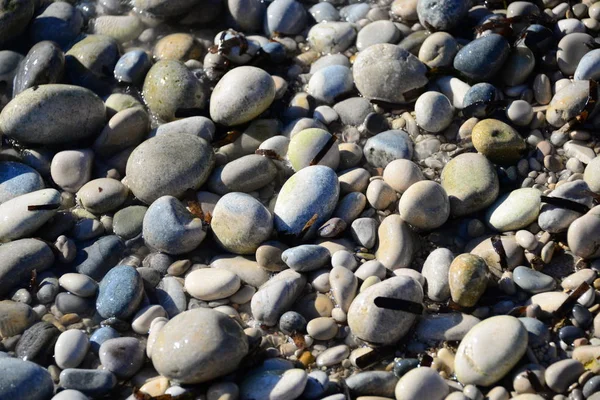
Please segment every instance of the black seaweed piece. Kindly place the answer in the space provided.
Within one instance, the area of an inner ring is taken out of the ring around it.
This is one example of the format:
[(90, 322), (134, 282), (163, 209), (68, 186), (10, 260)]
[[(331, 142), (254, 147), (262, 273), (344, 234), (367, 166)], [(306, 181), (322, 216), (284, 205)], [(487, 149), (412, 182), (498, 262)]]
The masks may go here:
[(421, 304), (407, 300), (380, 296), (374, 299), (374, 303), (377, 307), (382, 308), (399, 311), (402, 311), (418, 315), (421, 315), (425, 307)]
[(325, 156), (328, 152), (333, 146), (337, 140), (337, 136), (336, 135), (332, 135), (323, 147), (315, 156), (311, 161), (309, 165), (312, 166), (317, 165)]
[(500, 235), (495, 235), (491, 237), (491, 242), (492, 246), (499, 257), (499, 263), (502, 270), (507, 270), (508, 268), (507, 257), (505, 249), (502, 242), (501, 237)]
[(557, 207), (574, 211), (584, 214), (588, 212), (590, 209), (589, 207), (583, 204), (570, 200), (562, 198), (556, 197), (552, 197), (541, 195), (541, 201), (543, 202)]
[(569, 296), (559, 307), (553, 314), (553, 316), (559, 319), (564, 318), (568, 314), (575, 304), (580, 297), (584, 294), (590, 289), (590, 285), (584, 281), (576, 290), (572, 292)]

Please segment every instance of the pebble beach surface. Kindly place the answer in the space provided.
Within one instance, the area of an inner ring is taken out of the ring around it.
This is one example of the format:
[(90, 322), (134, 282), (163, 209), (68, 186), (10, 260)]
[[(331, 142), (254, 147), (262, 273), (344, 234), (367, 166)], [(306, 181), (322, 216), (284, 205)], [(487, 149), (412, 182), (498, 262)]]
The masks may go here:
[(600, 400), (600, 87), (600, 2), (587, 1), (361, 0), (0, 0), (0, 400), (322, 400)]

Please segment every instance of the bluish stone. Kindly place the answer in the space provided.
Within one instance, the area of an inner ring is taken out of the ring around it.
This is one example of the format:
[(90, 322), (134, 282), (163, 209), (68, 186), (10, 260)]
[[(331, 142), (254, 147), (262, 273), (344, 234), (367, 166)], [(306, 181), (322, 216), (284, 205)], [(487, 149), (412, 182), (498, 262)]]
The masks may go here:
[(44, 272), (37, 277), (39, 283), (38, 288), (36, 295), (38, 301), (42, 304), (47, 304), (53, 302), (55, 298), (60, 290), (58, 279), (52, 274), (48, 272)]
[(159, 303), (166, 311), (169, 317), (172, 318), (187, 309), (187, 299), (185, 293), (184, 293), (182, 284), (174, 277), (169, 277), (167, 276), (161, 280), (156, 290), (156, 295)]
[(0, 205), (4, 202), (24, 194), (43, 189), (45, 187), (43, 179), (37, 171), (30, 167), (21, 163), (9, 161), (0, 162)]
[[(499, 90), (493, 85), (488, 83), (483, 82), (473, 85), (467, 92), (463, 100), (463, 107), (465, 108), (472, 105), (476, 103), (482, 103), (487, 104), (491, 102), (496, 101), (501, 99), (501, 94)], [(485, 117), (484, 106), (482, 106), (480, 111), (479, 109), (474, 115), (475, 116), (481, 118)]]
[(58, 294), (55, 298), (55, 304), (57, 308), (61, 313), (65, 314), (74, 313), (80, 315), (85, 315), (90, 313), (94, 308), (93, 303), (91, 299), (81, 297), (68, 293), (63, 292)]
[(302, 245), (290, 248), (284, 251), (281, 255), (281, 259), (292, 269), (298, 272), (306, 272), (315, 270), (324, 266), (330, 261), (330, 253), (328, 249), (319, 245), (306, 245)]
[(137, 84), (142, 83), (151, 66), (151, 62), (150, 58), (146, 52), (142, 50), (133, 50), (124, 54), (117, 62), (114, 69), (114, 75), (117, 80), (121, 82)]
[(108, 327), (102, 327), (96, 330), (90, 337), (90, 347), (97, 355), (101, 345), (107, 340), (117, 338), (121, 336), (114, 328), (106, 326)]
[(575, 304), (572, 309), (571, 314), (572, 312), (572, 318), (571, 320), (574, 325), (580, 328), (585, 329), (590, 325), (594, 317), (594, 315), (586, 308), (580, 304)]
[(45, 369), (34, 363), (13, 358), (0, 358), (0, 399), (13, 400), (11, 399), (43, 400), (47, 400), (51, 398), (53, 394), (54, 386), (50, 373)]
[(137, 309), (142, 299), (144, 293), (142, 279), (134, 267), (123, 265), (119, 265), (110, 270), (102, 280), (99, 286), (99, 294), (96, 303), (96, 308), (99, 314), (104, 318), (109, 318), (114, 317), (125, 320), (129, 318)]
[(538, 346), (546, 345), (550, 337), (549, 328), (544, 323), (537, 319), (533, 318), (526, 317), (518, 318), (525, 327), (528, 332), (528, 341), (529, 345)]
[(363, 150), (365, 157), (371, 166), (378, 168), (385, 168), (391, 162), (397, 159), (411, 159), (413, 154), (413, 144), (407, 132), (400, 130), (388, 130), (370, 138), (366, 142)]
[(46, 40), (58, 43), (62, 48), (66, 48), (79, 34), (83, 26), (83, 17), (79, 10), (66, 2), (58, 1), (51, 4), (39, 15), (33, 20), (30, 29), (30, 34), (35, 43)]
[(346, 21), (346, 22), (355, 23), (362, 19), (366, 18), (367, 15), (371, 8), (369, 3), (362, 2), (360, 3), (353, 4), (343, 7), (340, 11), (340, 17)]
[(582, 390), (583, 394), (586, 399), (590, 397), (591, 395), (600, 391), (600, 376), (596, 375), (596, 376), (591, 377), (584, 385)]
[(318, 24), (319, 23), (325, 21), (337, 21), (341, 18), (338, 11), (330, 2), (320, 2), (309, 8), (309, 12)]
[(561, 341), (570, 346), (571, 346), (576, 339), (585, 337), (585, 332), (581, 329), (577, 327), (573, 326), (565, 326), (559, 330), (558, 334)]
[(556, 285), (554, 279), (550, 276), (543, 273), (524, 266), (518, 266), (513, 272), (513, 279), (517, 286), (529, 293), (537, 293), (546, 292), (554, 289)]
[(453, 64), (455, 69), (464, 75), (469, 79), (476, 82), (485, 81), (492, 78), (499, 72), (510, 53), (510, 46), (507, 40), (503, 36), (496, 34), (490, 34), (474, 40), (467, 45), (460, 49), (455, 58)]
[[(314, 400), (321, 399), (326, 390), (328, 386), (329, 380), (328, 375), (324, 372), (319, 370), (315, 370), (308, 374), (307, 382), (303, 393), (302, 394), (301, 398), (308, 400)], [(329, 4), (327, 3), (319, 3), (322, 4)]]
[[(328, 220), (335, 208), (339, 197), (339, 182), (334, 170), (325, 166), (316, 165), (304, 168), (294, 174), (286, 181), (278, 195), (274, 209), (274, 224), (276, 229), (280, 234), (293, 236), (299, 239), (302, 233), (302, 240), (307, 240), (316, 234), (317, 229)], [(304, 228), (309, 221), (314, 221), (309, 229), (303, 232)]]
[(262, 52), (267, 55), (270, 61), (276, 63), (280, 63), (286, 60), (286, 52), (285, 48), (281, 43), (275, 42), (269, 42), (261, 46)]
[(406, 359), (401, 359), (394, 362), (393, 371), (394, 375), (399, 378), (401, 377), (411, 370), (418, 367), (419, 363), (419, 359), (409, 358), (404, 358)]
[(598, 80), (600, 77), (600, 49), (594, 49), (584, 55), (579, 62), (574, 74), (574, 80)]
[(469, 2), (462, 0), (419, 0), (417, 4), (417, 10), (420, 23), (427, 29), (431, 31), (447, 31), (456, 26), (464, 20), (468, 12), (470, 6)]
[(0, 95), (6, 93), (9, 100), (13, 84), (13, 80), (18, 71), (19, 66), (22, 59), (23, 59), (23, 55), (17, 52), (9, 50), (0, 50), (0, 84), (1, 82), (3, 87), (0, 91)]
[(122, 239), (115, 235), (101, 237), (101, 238), (78, 251), (78, 253), (74, 262), (77, 272), (87, 275), (99, 282), (109, 270), (117, 264), (122, 257), (125, 250), (125, 245)]
[(107, 393), (115, 387), (117, 383), (117, 379), (115, 375), (109, 371), (96, 369), (80, 369), (71, 368), (61, 371), (59, 385), (66, 389), (73, 389), (94, 397), (100, 397)]
[(307, 18), (306, 12), (302, 4), (294, 0), (275, 0), (268, 6), (266, 17), (264, 21), (265, 27), (265, 32), (270, 36), (275, 32), (281, 33), (287, 35), (294, 35), (300, 33), (306, 24)]
[(43, 41), (34, 45), (29, 51), (20, 65), (15, 75), (13, 91), (13, 96), (15, 96), (28, 88), (38, 85), (46, 84), (59, 83), (63, 76), (65, 59), (63, 52), (56, 43), (49, 41)]
[(280, 317), (279, 324), (279, 329), (284, 333), (289, 335), (295, 332), (305, 332), (305, 330), (307, 323), (306, 319), (302, 315), (297, 312), (293, 311), (287, 311)]
[(339, 65), (332, 65), (319, 70), (312, 75), (308, 85), (308, 93), (319, 101), (330, 105), (333, 104), (336, 98), (353, 90), (354, 84), (352, 73), (348, 67)]

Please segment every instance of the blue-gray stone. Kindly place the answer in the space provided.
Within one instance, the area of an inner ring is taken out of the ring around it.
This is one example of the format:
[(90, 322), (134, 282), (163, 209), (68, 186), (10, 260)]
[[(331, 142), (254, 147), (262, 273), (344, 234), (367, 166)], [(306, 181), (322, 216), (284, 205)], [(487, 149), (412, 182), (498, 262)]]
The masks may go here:
[(63, 388), (77, 390), (90, 396), (99, 397), (107, 393), (115, 387), (117, 383), (117, 379), (114, 374), (109, 371), (96, 369), (80, 369), (70, 368), (62, 371), (60, 375), (59, 385)]
[(85, 315), (89, 313), (94, 310), (94, 305), (91, 299), (87, 298), (80, 297), (72, 294), (63, 292), (58, 294), (55, 299), (55, 304), (57, 308), (61, 313), (65, 314), (74, 313), (80, 315)]
[(37, 279), (39, 283), (38, 288), (36, 295), (38, 301), (42, 304), (47, 304), (53, 302), (55, 298), (60, 290), (58, 279), (52, 274), (48, 272), (41, 273), (43, 274), (38, 274)]
[(513, 47), (507, 60), (502, 69), (502, 74), (503, 82), (508, 86), (515, 86), (523, 84), (527, 79), (533, 70), (536, 62), (533, 52), (528, 47)]
[(318, 269), (326, 265), (330, 259), (330, 253), (328, 249), (319, 245), (310, 245), (302, 245), (290, 248), (284, 251), (281, 255), (282, 260), (292, 269), (298, 272), (306, 272)]
[(114, 317), (125, 320), (129, 318), (137, 309), (142, 299), (144, 293), (143, 288), (143, 282), (141, 277), (138, 273), (135, 268), (127, 265), (119, 265), (110, 270), (102, 280), (99, 286), (99, 293), (96, 302), (96, 308), (99, 314), (104, 318), (110, 318)]
[(151, 268), (157, 271), (162, 275), (166, 275), (168, 267), (174, 262), (176, 261), (176, 258), (167, 254), (161, 253), (152, 253), (145, 257), (142, 263), (143, 266)]
[(275, 63), (280, 63), (286, 60), (286, 49), (281, 43), (277, 42), (268, 42), (261, 46), (262, 53), (264, 53), (269, 59), (271, 61)]
[(525, 291), (531, 293), (538, 293), (550, 291), (555, 288), (556, 284), (552, 277), (543, 273), (524, 266), (518, 266), (513, 272), (513, 279), (516, 285)]
[(142, 231), (144, 216), (148, 208), (144, 206), (129, 206), (118, 211), (113, 218), (113, 232), (124, 239), (131, 239), (139, 235)]
[(103, 237), (83, 248), (79, 250), (74, 262), (77, 272), (87, 275), (99, 282), (109, 270), (116, 265), (123, 256), (125, 249), (125, 245), (122, 239), (115, 235), (110, 235)]
[(418, 359), (412, 358), (405, 358), (394, 362), (393, 370), (393, 374), (397, 377), (401, 377), (411, 370), (418, 367), (419, 363), (420, 363)]
[(308, 93), (314, 97), (318, 101), (328, 104), (333, 104), (336, 98), (353, 90), (354, 86), (353, 78), (351, 70), (348, 67), (340, 65), (333, 65), (321, 69), (314, 73), (310, 79), (308, 86)]
[(571, 312), (572, 316), (571, 320), (574, 325), (583, 329), (587, 329), (587, 328), (591, 323), (594, 317), (594, 315), (586, 308), (580, 304), (575, 304), (573, 307)]
[(83, 17), (80, 11), (69, 3), (61, 1), (58, 1), (51, 4), (39, 15), (33, 20), (29, 30), (34, 43), (46, 40), (58, 43), (62, 48), (66, 48), (79, 34), (83, 26)]
[(101, 327), (95, 331), (90, 337), (90, 347), (97, 355), (101, 345), (107, 340), (117, 338), (121, 336), (113, 327), (105, 326), (107, 327)]
[[(228, 17), (231, 19), (226, 22), (231, 22), (232, 27), (238, 31), (247, 32), (255, 32), (259, 30), (262, 25), (263, 18), (265, 14), (265, 3), (260, 0), (229, 0), (226, 2), (229, 13)], [(202, 6), (204, 14), (206, 12)]]
[(17, 52), (9, 50), (0, 50), (0, 84), (1, 82), (3, 87), (0, 91), (1, 96), (4, 92), (10, 100), (10, 96), (13, 86), (13, 82), (14, 78), (18, 71), (19, 66), (23, 58), (23, 55)]
[(141, 343), (137, 338), (131, 337), (122, 337), (106, 340), (101, 346), (99, 352), (99, 357), (100, 361), (105, 368), (121, 379), (127, 379), (132, 377), (143, 365), (145, 358), (145, 352)]
[(373, 112), (373, 106), (368, 99), (361, 97), (352, 97), (337, 103), (332, 107), (338, 114), (343, 124), (350, 125), (358, 125), (362, 124), (369, 113)]
[(33, 271), (41, 272), (51, 267), (54, 262), (54, 255), (51, 249), (45, 242), (35, 239), (21, 239), (0, 245), (0, 276), (0, 296), (6, 295), (15, 286), (22, 281), (28, 281), (31, 277)]
[(417, 11), (420, 23), (427, 29), (431, 31), (447, 31), (456, 26), (464, 20), (468, 12), (470, 5), (469, 1), (459, 0), (419, 0), (417, 4)]
[(37, 171), (30, 167), (21, 163), (10, 161), (6, 161), (4, 162), (0, 162), (0, 204), (4, 203), (4, 202), (24, 194), (43, 189), (45, 187), (43, 179)]
[(388, 130), (370, 138), (365, 144), (363, 151), (366, 159), (371, 166), (378, 168), (385, 168), (391, 162), (397, 159), (411, 159), (413, 154), (413, 144), (407, 132), (400, 130)]
[(353, 395), (358, 396), (376, 396), (389, 397), (393, 398), (395, 389), (398, 379), (392, 372), (378, 371), (365, 371), (351, 376), (346, 381), (348, 387)]
[(319, 23), (325, 21), (337, 21), (341, 18), (338, 11), (330, 2), (320, 2), (309, 8), (309, 12), (318, 24)]
[(508, 57), (510, 52), (510, 46), (507, 40), (502, 36), (498, 34), (490, 34), (474, 40), (459, 50), (454, 60), (454, 68), (471, 80), (479, 82), (488, 80), (495, 76), (500, 70)]
[(528, 341), (529, 345), (537, 346), (541, 346), (546, 345), (550, 337), (549, 328), (544, 323), (537, 319), (528, 317), (523, 317), (518, 319), (525, 327), (528, 332)]
[(14, 79), (13, 96), (14, 96), (31, 87), (44, 84), (59, 83), (62, 78), (64, 71), (64, 64), (65, 62), (64, 53), (56, 43), (49, 41), (43, 41), (36, 44), (31, 48), (18, 68)]
[[(321, 399), (328, 387), (329, 381), (328, 375), (324, 371), (316, 370), (309, 373), (307, 382), (303, 393), (302, 394), (301, 398), (308, 400), (314, 400)], [(322, 4), (329, 4), (327, 3), (319, 3)]]
[(161, 125), (155, 130), (155, 135), (159, 135), (171, 133), (182, 134), (188, 134), (197, 136), (209, 142), (212, 142), (214, 134), (216, 130), (215, 124), (208, 118), (200, 116), (193, 117), (190, 117), (167, 123)]
[(149, 56), (145, 51), (137, 49), (125, 53), (117, 62), (114, 69), (114, 77), (120, 82), (136, 84), (142, 83), (152, 64)]
[(15, 353), (19, 358), (37, 363), (44, 366), (48, 366), (53, 360), (54, 346), (59, 335), (60, 331), (53, 325), (47, 322), (38, 322), (24, 331), (17, 344), (15, 349)]
[(577, 327), (573, 326), (565, 326), (559, 330), (558, 334), (561, 341), (567, 345), (571, 346), (575, 340), (579, 338), (583, 338), (586, 336), (585, 332), (581, 329)]
[(165, 309), (169, 317), (172, 318), (187, 309), (187, 300), (181, 283), (174, 277), (165, 277), (160, 282), (156, 290), (156, 295), (160, 305)]
[(480, 118), (486, 117), (486, 113), (485, 109), (487, 104), (501, 99), (501, 93), (496, 87), (491, 84), (484, 82), (473, 85), (468, 91), (467, 91), (463, 99), (463, 109), (478, 103), (482, 103), (482, 105), (472, 110), (473, 116)]
[(340, 10), (339, 14), (341, 18), (347, 22), (355, 23), (362, 19), (366, 18), (367, 15), (371, 8), (370, 4), (366, 2), (359, 2), (361, 3), (352, 4), (344, 7)]
[(591, 395), (600, 391), (600, 376), (596, 375), (596, 376), (591, 377), (584, 385), (582, 389), (583, 394), (586, 399), (590, 397)]
[[(274, 224), (276, 229), (280, 234), (298, 237), (302, 234), (305, 241), (315, 235), (319, 227), (328, 220), (335, 208), (339, 197), (339, 182), (334, 170), (325, 166), (316, 165), (303, 168), (287, 180), (280, 191), (274, 209)], [(310, 220), (314, 221), (308, 230), (302, 233), (305, 226)]]
[(579, 62), (573, 76), (573, 80), (598, 80), (600, 77), (600, 49), (594, 49), (584, 55)]
[(307, 321), (302, 315), (295, 311), (287, 311), (280, 317), (279, 322), (279, 329), (284, 333), (289, 335), (295, 332), (305, 332)]
[(274, 0), (268, 7), (266, 17), (264, 21), (265, 27), (265, 32), (270, 36), (276, 32), (288, 35), (294, 35), (300, 33), (306, 24), (307, 18), (306, 12), (302, 4), (294, 0)]
[(151, 204), (144, 217), (143, 224), (143, 235), (146, 242), (151, 247), (163, 252), (170, 254), (181, 254), (186, 253), (196, 248), (203, 240), (206, 234), (203, 228), (202, 221), (189, 212), (183, 204), (176, 198), (172, 196), (162, 196)]
[[(548, 204), (542, 204), (538, 218), (538, 224), (540, 228), (551, 233), (558, 233), (566, 231), (573, 222), (584, 214), (577, 211), (554, 205)], [(547, 196), (566, 199), (592, 208), (593, 199), (591, 195), (591, 190), (588, 185), (584, 180), (576, 180), (572, 182), (567, 182), (554, 190)]]
[(50, 374), (47, 370), (32, 362), (11, 358), (0, 358), (0, 399), (7, 400), (16, 400), (20, 399), (35, 400), (47, 400), (52, 397), (54, 389), (54, 385)]

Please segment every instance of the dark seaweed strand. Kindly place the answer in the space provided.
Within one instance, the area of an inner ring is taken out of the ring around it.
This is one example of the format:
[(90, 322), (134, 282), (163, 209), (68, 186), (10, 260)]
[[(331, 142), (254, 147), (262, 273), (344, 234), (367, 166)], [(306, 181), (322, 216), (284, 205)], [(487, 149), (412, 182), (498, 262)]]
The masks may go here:
[(553, 314), (553, 316), (559, 319), (564, 318), (567, 314), (572, 308), (580, 297), (590, 289), (590, 285), (584, 281), (576, 290), (572, 292), (569, 296), (560, 306)]
[(541, 201), (548, 204), (562, 208), (578, 212), (582, 214), (587, 213), (590, 209), (589, 207), (583, 204), (570, 200), (562, 198), (556, 197), (552, 197), (541, 195)]
[(55, 210), (59, 208), (60, 208), (61, 204), (59, 203), (54, 203), (52, 204), (32, 205), (28, 205), (27, 210), (29, 211), (48, 210)]
[(324, 146), (317, 154), (312, 160), (310, 163), (310, 166), (317, 165), (323, 158), (336, 142), (337, 138), (335, 135), (331, 135), (331, 136), (327, 142)]
[(361, 356), (356, 359), (356, 365), (362, 369), (374, 364), (378, 362), (387, 357), (391, 357), (395, 352), (395, 348), (392, 346), (376, 347), (371, 351)]
[(495, 251), (498, 255), (500, 260), (499, 259), (500, 266), (503, 271), (508, 269), (507, 256), (500, 235), (494, 235), (491, 239), (491, 244)]
[(423, 305), (419, 303), (414, 302), (407, 300), (388, 297), (380, 296), (374, 299), (374, 303), (377, 307), (382, 308), (399, 311), (402, 311), (418, 315), (421, 315), (424, 309)]

